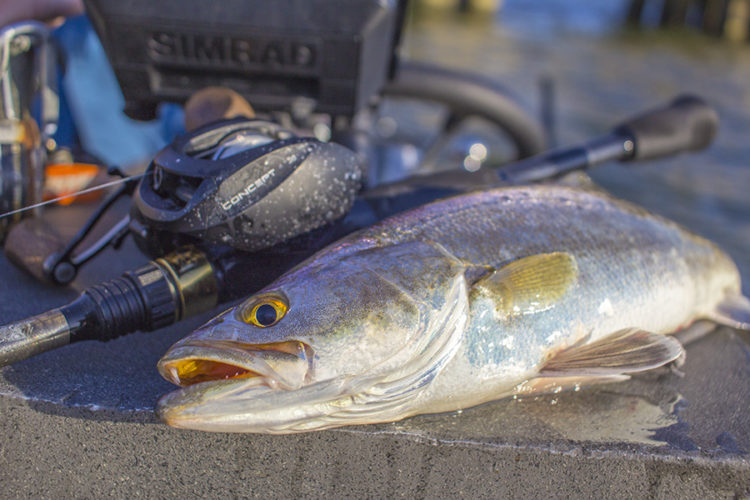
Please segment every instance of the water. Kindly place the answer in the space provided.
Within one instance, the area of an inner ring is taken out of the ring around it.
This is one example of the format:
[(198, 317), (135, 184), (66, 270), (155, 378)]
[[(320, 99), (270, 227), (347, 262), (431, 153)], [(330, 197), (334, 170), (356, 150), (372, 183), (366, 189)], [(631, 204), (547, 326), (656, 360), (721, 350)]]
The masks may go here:
[(497, 19), (503, 29), (510, 31), (514, 37), (525, 38), (548, 38), (553, 39), (561, 33), (572, 33), (598, 36), (611, 33), (625, 18), (629, 4), (628, 0), (611, 0), (607, 1), (587, 0), (506, 0), (501, 11), (498, 12)]

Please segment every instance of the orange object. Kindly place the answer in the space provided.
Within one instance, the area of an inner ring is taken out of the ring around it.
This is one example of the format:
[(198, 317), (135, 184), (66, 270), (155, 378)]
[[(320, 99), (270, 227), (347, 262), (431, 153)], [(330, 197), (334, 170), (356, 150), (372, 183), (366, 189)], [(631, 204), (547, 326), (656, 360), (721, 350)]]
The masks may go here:
[(68, 164), (50, 164), (45, 167), (45, 178), (43, 190), (43, 200), (48, 200), (68, 195), (73, 195), (56, 202), (61, 205), (69, 205), (76, 201), (83, 202), (95, 201), (101, 197), (103, 191), (96, 191), (78, 195), (76, 193), (92, 185), (95, 179), (103, 173), (103, 169), (99, 165), (80, 163), (72, 163)]

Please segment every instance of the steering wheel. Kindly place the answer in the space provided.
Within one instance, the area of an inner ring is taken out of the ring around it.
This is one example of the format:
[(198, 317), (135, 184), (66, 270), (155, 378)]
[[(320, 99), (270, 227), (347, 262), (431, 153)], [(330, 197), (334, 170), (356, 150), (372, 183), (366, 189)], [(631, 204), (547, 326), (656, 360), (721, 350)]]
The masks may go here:
[(484, 166), (496, 166), (540, 153), (545, 149), (544, 131), (538, 119), (529, 112), (509, 90), (495, 82), (479, 75), (444, 68), (420, 62), (402, 62), (396, 69), (394, 78), (385, 86), (378, 106), (365, 118), (354, 124), (354, 129), (367, 130), (370, 148), (370, 184), (374, 185), (394, 180), (405, 175), (428, 173), (460, 167), (473, 172)]

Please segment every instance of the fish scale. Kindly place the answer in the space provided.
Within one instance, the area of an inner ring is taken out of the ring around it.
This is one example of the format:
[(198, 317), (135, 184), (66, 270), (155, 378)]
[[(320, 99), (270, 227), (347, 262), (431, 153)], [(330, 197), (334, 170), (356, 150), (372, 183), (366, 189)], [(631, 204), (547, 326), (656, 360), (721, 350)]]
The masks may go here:
[[(533, 186), (496, 189), (449, 198), (397, 216), (346, 237), (321, 251), (236, 308), (177, 343), (159, 362), (161, 374), (180, 383), (179, 369), (187, 360), (208, 358), (249, 370), (275, 345), (293, 340), (315, 355), (302, 361), (286, 355), (285, 363), (304, 375), (305, 384), (291, 392), (274, 389), (284, 374), (265, 373), (266, 385), (252, 379), (203, 382), (163, 397), (158, 412), (170, 425), (207, 430), (280, 433), (395, 420), (416, 414), (456, 410), (509, 395), (619, 380), (631, 373), (668, 363), (683, 354), (678, 342), (665, 336), (701, 317), (747, 328), (750, 304), (740, 293), (740, 276), (734, 263), (710, 242), (665, 219), (602, 193), (558, 186)], [(289, 311), (275, 324), (264, 329), (243, 323), (242, 311), (267, 295), (286, 302)], [(244, 365), (235, 350), (231, 359), (202, 347), (225, 337), (251, 346), (263, 344)]]
[[(739, 294), (739, 276), (733, 263), (711, 243), (687, 232), (675, 224), (624, 202), (586, 192), (555, 187), (517, 189), (511, 192), (493, 191), (441, 202), (401, 216), (363, 232), (361, 236), (395, 244), (415, 240), (437, 242), (459, 260), (497, 268), (519, 257), (555, 250), (572, 253), (580, 265), (579, 291), (602, 300), (580, 300), (580, 294), (557, 306), (557, 313), (544, 320), (563, 325), (568, 317), (594, 319), (601, 315), (592, 313), (607, 296), (612, 303), (639, 301), (624, 326), (640, 326), (661, 333), (672, 331), (681, 324), (681, 319), (665, 317), (638, 318), (639, 306), (656, 300), (661, 293), (683, 289), (687, 309), (693, 309), (696, 302), (702, 302), (708, 312), (716, 304), (704, 304), (703, 295), (721, 296), (714, 289), (702, 294), (704, 284), (719, 281), (718, 287)], [(539, 328), (540, 336), (549, 329)]]
[[(656, 333), (670, 333), (697, 317), (708, 314), (727, 293), (739, 293), (739, 276), (735, 265), (710, 242), (687, 232), (675, 224), (622, 201), (583, 191), (536, 187), (510, 191), (492, 191), (442, 202), (402, 216), (395, 221), (396, 230), (391, 232), (387, 221), (372, 230), (372, 235), (394, 243), (410, 240), (430, 240), (438, 242), (458, 259), (497, 268), (520, 257), (552, 251), (567, 252), (575, 257), (579, 271), (577, 288), (550, 311), (511, 318), (501, 325), (488, 311), (493, 304), (474, 305), (464, 348), (444, 372), (435, 386), (436, 398), (457, 392), (455, 381), (470, 378), (486, 380), (488, 371), (498, 380), (521, 380), (538, 370), (550, 352), (572, 344), (584, 336), (593, 341), (624, 328), (637, 327)], [(493, 387), (488, 398), (493, 400), (497, 390), (510, 390), (513, 384), (501, 388)]]

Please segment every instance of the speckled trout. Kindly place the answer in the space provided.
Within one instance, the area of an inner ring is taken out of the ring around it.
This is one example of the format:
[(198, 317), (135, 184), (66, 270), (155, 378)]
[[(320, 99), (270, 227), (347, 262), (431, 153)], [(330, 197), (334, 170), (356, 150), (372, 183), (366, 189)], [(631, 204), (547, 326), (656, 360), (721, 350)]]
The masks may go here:
[(498, 189), (449, 198), (391, 218), (351, 235), (322, 250), (255, 295), (217, 317), (171, 347), (157, 365), (162, 376), (183, 387), (158, 402), (158, 415), (172, 426), (213, 431), (286, 433), (397, 420), (417, 414), (452, 411), (516, 394), (527, 394), (626, 379), (631, 374), (669, 363), (683, 356), (683, 348), (671, 334), (702, 318), (741, 328), (748, 328), (750, 301), (741, 295), (739, 272), (730, 258), (710, 242), (636, 206), (599, 193), (563, 187), (539, 186)]

